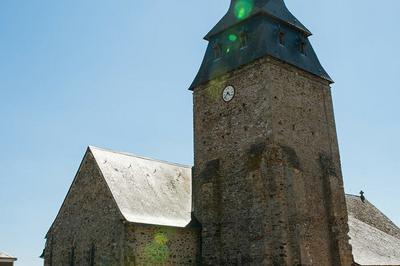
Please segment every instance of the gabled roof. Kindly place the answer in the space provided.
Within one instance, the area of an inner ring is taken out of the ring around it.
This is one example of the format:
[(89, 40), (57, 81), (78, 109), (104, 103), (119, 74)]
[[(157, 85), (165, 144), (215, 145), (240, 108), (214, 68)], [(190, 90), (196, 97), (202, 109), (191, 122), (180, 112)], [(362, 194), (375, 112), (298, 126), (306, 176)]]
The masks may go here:
[(353, 254), (356, 262), (361, 265), (400, 265), (400, 240), (381, 231), (351, 216), (349, 218), (350, 233), (349, 234), (351, 238), (350, 242), (353, 248)]
[(0, 262), (12, 262), (17, 260), (18, 259), (14, 257), (6, 253), (7, 252), (0, 251)]
[[(239, 23), (244, 20), (259, 14), (269, 16), (277, 20), (293, 27), (302, 32), (307, 36), (311, 36), (311, 32), (299, 21), (296, 18), (287, 8), (283, 0), (231, 0), (230, 8), (227, 13), (212, 29), (205, 37), (206, 40), (210, 40), (211, 37)], [(249, 5), (250, 12), (246, 17), (242, 19), (237, 17), (237, 6), (243, 3)]]
[(150, 224), (179, 227), (186, 227), (191, 221), (191, 167), (162, 161), (154, 160), (130, 154), (111, 151), (89, 146), (89, 151), (92, 153), (101, 172), (110, 190), (121, 213), (128, 222), (146, 224)]
[(367, 200), (363, 203), (359, 196), (347, 195), (346, 198), (349, 215), (355, 218), (388, 234), (397, 238), (400, 239), (400, 230), (398, 226), (393, 223), (390, 219), (371, 203)]
[(351, 239), (350, 242), (353, 248), (353, 253), (355, 262), (361, 265), (400, 265), (400, 229), (388, 218), (367, 200), (364, 204), (359, 197), (351, 195), (347, 195), (346, 198), (349, 216), (349, 224), (350, 230), (349, 235)]

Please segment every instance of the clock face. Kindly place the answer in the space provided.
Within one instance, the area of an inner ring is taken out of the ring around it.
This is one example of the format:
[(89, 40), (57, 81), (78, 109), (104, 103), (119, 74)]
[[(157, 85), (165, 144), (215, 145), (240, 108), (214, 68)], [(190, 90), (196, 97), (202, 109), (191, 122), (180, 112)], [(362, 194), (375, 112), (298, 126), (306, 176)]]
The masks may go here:
[(233, 86), (227, 86), (223, 91), (222, 97), (225, 102), (229, 102), (234, 98), (235, 94), (235, 90)]

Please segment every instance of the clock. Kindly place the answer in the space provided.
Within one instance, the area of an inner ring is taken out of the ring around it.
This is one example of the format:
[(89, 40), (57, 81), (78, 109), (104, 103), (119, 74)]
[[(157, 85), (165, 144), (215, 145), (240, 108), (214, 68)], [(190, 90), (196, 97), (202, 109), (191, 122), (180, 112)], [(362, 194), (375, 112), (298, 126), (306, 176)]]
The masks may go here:
[(235, 94), (235, 89), (232, 85), (228, 86), (223, 90), (222, 97), (225, 102), (229, 102), (234, 98)]

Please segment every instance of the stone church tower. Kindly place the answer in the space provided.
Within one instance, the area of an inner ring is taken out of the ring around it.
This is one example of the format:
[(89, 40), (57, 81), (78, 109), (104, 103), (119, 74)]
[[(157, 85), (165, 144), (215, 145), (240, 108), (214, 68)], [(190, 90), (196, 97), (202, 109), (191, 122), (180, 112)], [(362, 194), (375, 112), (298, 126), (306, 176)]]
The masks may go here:
[(283, 0), (232, 0), (228, 12), (222, 19), (205, 37), (209, 44), (201, 68), (190, 88), (193, 92), (194, 106), (195, 162), (193, 180), (193, 196), (195, 217), (202, 223), (202, 265), (351, 265), (353, 260), (348, 234), (347, 213), (330, 87), (332, 81), (320, 64), (308, 38), (312, 33), (288, 11)]

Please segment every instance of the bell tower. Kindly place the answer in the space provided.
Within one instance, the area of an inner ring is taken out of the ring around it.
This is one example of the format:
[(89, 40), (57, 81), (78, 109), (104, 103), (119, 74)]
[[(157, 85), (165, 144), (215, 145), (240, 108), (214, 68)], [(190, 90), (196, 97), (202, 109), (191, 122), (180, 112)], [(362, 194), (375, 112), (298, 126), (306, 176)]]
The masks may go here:
[(202, 265), (352, 265), (353, 257), (349, 243), (346, 205), (330, 87), (332, 80), (322, 67), (308, 39), (311, 34), (288, 10), (282, 0), (232, 0), (228, 12), (221, 20), (205, 37), (209, 44), (200, 69), (190, 88), (193, 92), (194, 112), (195, 163), (193, 177), (193, 195), (195, 216), (202, 224)]

